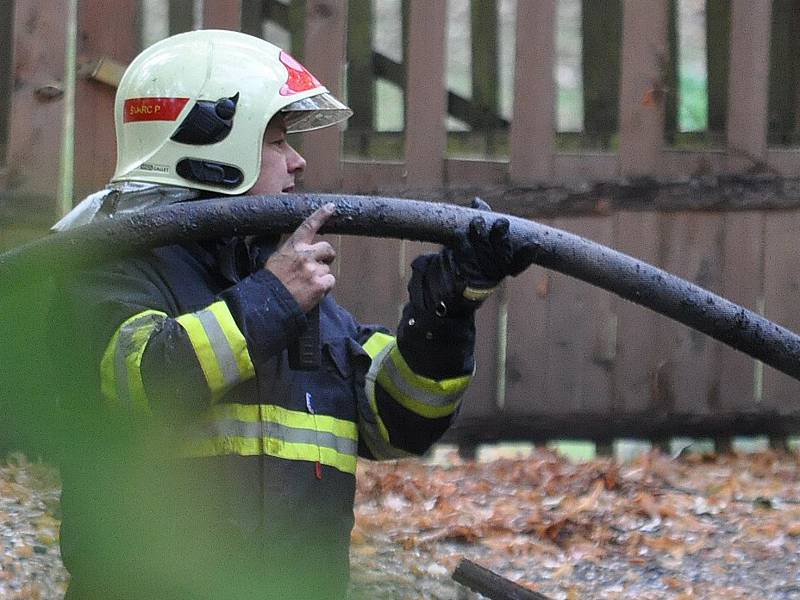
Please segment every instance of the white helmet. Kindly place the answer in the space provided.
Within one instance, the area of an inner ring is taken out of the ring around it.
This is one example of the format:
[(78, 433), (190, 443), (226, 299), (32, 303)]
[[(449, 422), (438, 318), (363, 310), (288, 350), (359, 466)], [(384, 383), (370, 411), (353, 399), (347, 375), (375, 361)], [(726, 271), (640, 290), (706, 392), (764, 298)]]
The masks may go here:
[(117, 91), (115, 105), (115, 121), (117, 145), (117, 167), (111, 182), (140, 181), (179, 186), (230, 194), (244, 193), (254, 185), (260, 173), (262, 140), (268, 121), (279, 112), (284, 112), (287, 132), (301, 132), (326, 127), (347, 119), (353, 112), (338, 100), (303, 66), (280, 48), (261, 39), (238, 32), (219, 30), (200, 30), (173, 36), (156, 43), (139, 54), (126, 70)]

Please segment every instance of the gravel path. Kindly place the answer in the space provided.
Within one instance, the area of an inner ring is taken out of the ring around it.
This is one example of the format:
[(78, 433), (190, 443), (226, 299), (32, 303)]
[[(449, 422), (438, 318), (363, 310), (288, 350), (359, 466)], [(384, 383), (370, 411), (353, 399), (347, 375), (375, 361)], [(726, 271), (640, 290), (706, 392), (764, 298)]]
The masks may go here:
[(68, 576), (61, 562), (58, 544), (59, 487), (57, 474), (54, 469), (41, 464), (29, 463), (22, 455), (12, 455), (0, 468), (0, 542), (2, 546), (2, 556), (0, 566), (0, 598), (15, 600), (42, 600), (59, 599), (63, 597)]

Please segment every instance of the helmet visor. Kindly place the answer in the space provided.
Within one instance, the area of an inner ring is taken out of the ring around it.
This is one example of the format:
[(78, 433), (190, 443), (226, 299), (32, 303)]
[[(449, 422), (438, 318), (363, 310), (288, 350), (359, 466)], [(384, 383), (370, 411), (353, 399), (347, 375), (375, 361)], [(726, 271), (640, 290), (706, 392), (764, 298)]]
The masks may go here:
[(325, 92), (321, 94), (296, 101), (281, 109), (287, 133), (297, 133), (306, 132), (327, 127), (344, 121), (352, 115), (353, 111), (329, 93)]

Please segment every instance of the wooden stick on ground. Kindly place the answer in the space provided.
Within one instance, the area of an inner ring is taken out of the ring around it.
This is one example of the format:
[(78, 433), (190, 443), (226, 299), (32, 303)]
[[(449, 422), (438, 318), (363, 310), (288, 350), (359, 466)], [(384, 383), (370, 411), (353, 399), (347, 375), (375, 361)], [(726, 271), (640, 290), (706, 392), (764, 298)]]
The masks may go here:
[(549, 600), (546, 596), (534, 591), (529, 590), (481, 566), (463, 558), (454, 571), (452, 577), (455, 581), (492, 600)]

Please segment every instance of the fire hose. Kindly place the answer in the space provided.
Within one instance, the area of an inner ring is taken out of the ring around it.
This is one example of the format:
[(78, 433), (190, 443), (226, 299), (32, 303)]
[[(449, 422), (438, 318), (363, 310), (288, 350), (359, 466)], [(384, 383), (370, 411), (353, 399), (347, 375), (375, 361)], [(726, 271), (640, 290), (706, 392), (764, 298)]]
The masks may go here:
[(473, 217), (482, 216), (490, 223), (500, 217), (509, 219), (511, 235), (515, 245), (530, 243), (536, 247), (530, 262), (574, 277), (655, 311), (722, 342), (800, 381), (800, 336), (762, 316), (692, 283), (635, 258), (573, 234), (528, 220), (500, 213), (490, 213), (453, 205), (394, 198), (332, 194), (284, 194), (276, 196), (248, 196), (191, 201), (108, 219), (33, 241), (0, 256), (0, 281), (7, 285), (29, 268), (46, 261), (54, 268), (75, 268), (122, 256), (135, 254), (153, 247), (217, 237), (289, 232), (294, 230), (311, 211), (329, 201), (336, 204), (336, 213), (324, 226), (321, 233), (391, 238), (450, 244), (455, 242), (457, 231), (464, 230)]

